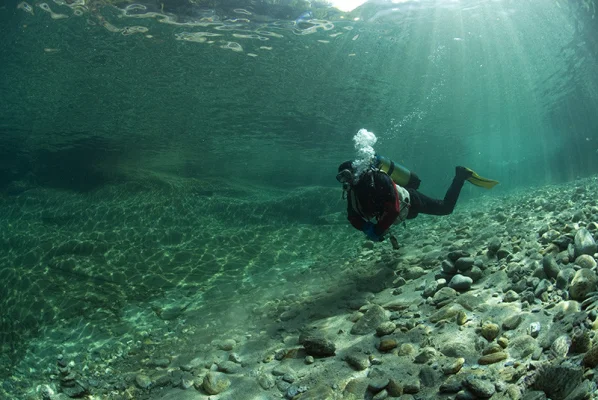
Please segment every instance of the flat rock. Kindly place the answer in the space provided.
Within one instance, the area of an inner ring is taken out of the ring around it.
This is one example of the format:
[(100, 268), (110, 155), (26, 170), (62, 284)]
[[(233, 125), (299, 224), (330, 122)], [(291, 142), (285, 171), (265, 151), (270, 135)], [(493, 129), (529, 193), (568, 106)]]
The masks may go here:
[(504, 320), (502, 324), (502, 328), (505, 330), (513, 330), (517, 328), (519, 326), (523, 319), (521, 315), (522, 314), (513, 314), (508, 317)]
[(438, 308), (442, 307), (448, 304), (454, 300), (458, 296), (458, 292), (454, 289), (449, 287), (444, 287), (437, 291), (432, 298), (432, 303)]
[(142, 374), (137, 374), (135, 377), (135, 382), (138, 387), (142, 389), (146, 389), (150, 387), (152, 382), (148, 375)]
[(379, 336), (383, 336), (388, 335), (394, 332), (396, 328), (396, 324), (391, 321), (386, 321), (382, 323), (376, 328), (376, 335)]
[(438, 322), (442, 320), (455, 319), (457, 314), (461, 311), (463, 311), (463, 309), (460, 305), (456, 304), (450, 304), (442, 308), (435, 313), (430, 316), (429, 321), (434, 323)]
[(509, 351), (513, 357), (513, 358), (521, 360), (532, 354), (538, 346), (534, 338), (530, 336), (526, 335), (520, 335), (512, 339), (509, 344)]
[(364, 399), (367, 392), (368, 384), (368, 380), (364, 378), (354, 378), (347, 383), (343, 392), (343, 398)]
[(496, 391), (494, 384), (488, 381), (478, 378), (474, 376), (470, 375), (463, 381), (463, 385), (469, 389), (473, 394), (479, 398), (489, 398), (493, 396)]
[(350, 366), (359, 371), (367, 369), (370, 365), (369, 357), (363, 353), (357, 352), (353, 352), (345, 355), (345, 360)]
[(303, 341), (303, 345), (305, 349), (307, 354), (316, 357), (327, 357), (335, 355), (336, 349), (335, 343), (330, 340), (323, 337), (308, 337)]
[(458, 259), (471, 256), (470, 255), (470, 253), (466, 251), (462, 250), (455, 250), (457, 251), (453, 251), (448, 254), (448, 259), (453, 262), (456, 262)]
[(447, 379), (440, 385), (439, 392), (442, 393), (455, 393), (459, 392), (462, 388), (462, 378), (457, 378), (457, 376), (452, 375), (454, 376), (451, 376)]
[(384, 310), (381, 306), (377, 305), (372, 305), (367, 311), (353, 326), (351, 330), (351, 334), (358, 335), (362, 335), (374, 332), (379, 325), (386, 320), (386, 315)]
[(428, 272), (421, 267), (414, 266), (407, 269), (402, 275), (405, 279), (409, 280), (416, 279), (424, 275)]

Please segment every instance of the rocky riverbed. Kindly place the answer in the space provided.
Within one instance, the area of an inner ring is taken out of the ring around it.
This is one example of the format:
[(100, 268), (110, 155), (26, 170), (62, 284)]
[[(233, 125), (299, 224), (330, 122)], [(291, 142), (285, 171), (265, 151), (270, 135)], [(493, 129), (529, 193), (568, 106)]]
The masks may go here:
[[(376, 244), (351, 236), (361, 247), (356, 255), (331, 261), (322, 259), (280, 285), (239, 293), (235, 303), (220, 303), (211, 314), (184, 303), (159, 324), (138, 332), (116, 350), (94, 358), (69, 356), (68, 348), (56, 355), (54, 365), (35, 377), (38, 383), (29, 389), (29, 399), (64, 400), (70, 398), (116, 399), (399, 399), (595, 399), (598, 361), (597, 319), (598, 297), (597, 255), (598, 223), (598, 182), (593, 178), (562, 185), (547, 186), (461, 204), (451, 217), (421, 217), (396, 232), (401, 248), (395, 251), (388, 242)], [(342, 213), (330, 224), (343, 226)], [(163, 311), (170, 303), (152, 305)]]

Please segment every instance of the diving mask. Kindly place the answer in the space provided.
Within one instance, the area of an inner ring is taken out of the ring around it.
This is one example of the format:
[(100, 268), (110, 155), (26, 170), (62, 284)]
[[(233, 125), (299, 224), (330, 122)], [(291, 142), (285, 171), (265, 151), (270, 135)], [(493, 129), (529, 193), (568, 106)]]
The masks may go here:
[(338, 173), (336, 177), (337, 181), (343, 184), (343, 185), (347, 184), (351, 184), (353, 180), (353, 175), (352, 171), (348, 169), (344, 169)]

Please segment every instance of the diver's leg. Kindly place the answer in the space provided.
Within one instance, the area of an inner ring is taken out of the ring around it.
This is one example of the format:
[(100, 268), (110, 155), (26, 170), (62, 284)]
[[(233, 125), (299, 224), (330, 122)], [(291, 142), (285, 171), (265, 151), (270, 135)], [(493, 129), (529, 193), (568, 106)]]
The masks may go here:
[(411, 207), (408, 218), (414, 218), (419, 213), (434, 215), (447, 215), (452, 213), (456, 204), (465, 181), (462, 177), (456, 175), (451, 185), (447, 191), (443, 200), (433, 199), (417, 191), (410, 192), (411, 198)]

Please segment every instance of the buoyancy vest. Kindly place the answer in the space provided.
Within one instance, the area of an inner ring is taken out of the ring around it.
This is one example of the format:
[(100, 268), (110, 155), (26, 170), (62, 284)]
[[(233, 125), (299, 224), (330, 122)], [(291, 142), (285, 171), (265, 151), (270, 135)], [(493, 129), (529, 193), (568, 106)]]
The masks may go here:
[(384, 203), (388, 201), (395, 202), (398, 198), (399, 208), (399, 214), (398, 218), (399, 222), (406, 220), (409, 211), (410, 201), (410, 196), (407, 190), (394, 182), (384, 171), (376, 169), (372, 169), (363, 173), (356, 184), (354, 184), (348, 194), (351, 198), (351, 204), (354, 211), (366, 220), (370, 220), (374, 218), (380, 218), (384, 210)]

